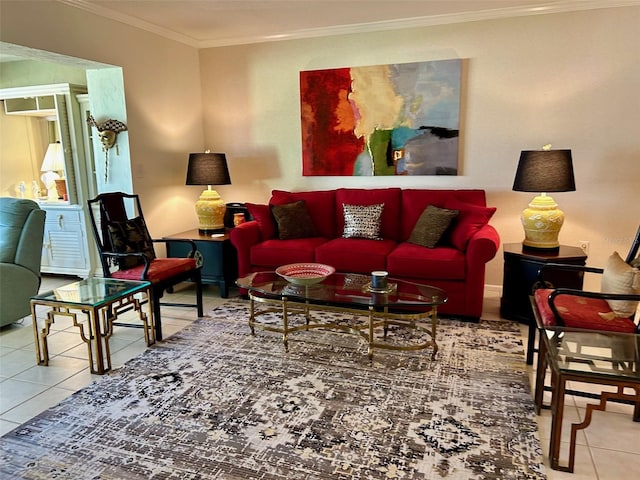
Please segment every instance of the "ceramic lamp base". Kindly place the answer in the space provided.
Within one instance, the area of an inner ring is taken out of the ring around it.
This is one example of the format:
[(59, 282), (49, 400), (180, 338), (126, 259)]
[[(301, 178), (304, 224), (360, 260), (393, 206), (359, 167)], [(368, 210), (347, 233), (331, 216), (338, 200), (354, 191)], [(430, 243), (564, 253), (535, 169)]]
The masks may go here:
[(224, 231), (224, 217), (226, 209), (226, 205), (219, 195), (215, 190), (208, 189), (203, 191), (199, 199), (196, 203), (195, 207), (199, 222), (198, 228), (200, 232), (207, 233), (216, 233)]
[(524, 228), (525, 238), (522, 245), (527, 248), (542, 250), (555, 250), (559, 248), (559, 233), (564, 221), (564, 213), (558, 209), (554, 200), (549, 196), (544, 194), (535, 197), (522, 214), (521, 220)]

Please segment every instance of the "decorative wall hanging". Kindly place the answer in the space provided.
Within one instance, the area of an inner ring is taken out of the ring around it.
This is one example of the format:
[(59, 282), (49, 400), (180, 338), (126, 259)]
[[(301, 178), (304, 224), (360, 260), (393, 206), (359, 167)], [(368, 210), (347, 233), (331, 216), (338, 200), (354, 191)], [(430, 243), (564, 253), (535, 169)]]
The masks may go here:
[(461, 59), (307, 71), (300, 72), (303, 175), (377, 176), (384, 175), (458, 175), (458, 166)]
[(105, 154), (105, 183), (108, 183), (109, 163), (109, 152), (115, 144), (116, 150), (116, 155), (119, 155), (119, 150), (117, 144), (117, 134), (127, 130), (127, 126), (122, 122), (118, 120), (110, 119), (100, 123), (97, 123), (92, 115), (89, 115), (86, 122), (97, 129), (99, 138), (102, 145), (102, 149)]

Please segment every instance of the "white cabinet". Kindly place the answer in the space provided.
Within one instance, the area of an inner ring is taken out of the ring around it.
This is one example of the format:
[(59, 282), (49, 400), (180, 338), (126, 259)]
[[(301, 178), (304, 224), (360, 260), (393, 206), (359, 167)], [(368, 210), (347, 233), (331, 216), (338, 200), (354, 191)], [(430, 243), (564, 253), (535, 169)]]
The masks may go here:
[(44, 203), (39, 206), (46, 212), (41, 269), (42, 273), (52, 273), (72, 275), (87, 277), (91, 270), (91, 264), (89, 256), (87, 232), (84, 213), (80, 205), (52, 205)]

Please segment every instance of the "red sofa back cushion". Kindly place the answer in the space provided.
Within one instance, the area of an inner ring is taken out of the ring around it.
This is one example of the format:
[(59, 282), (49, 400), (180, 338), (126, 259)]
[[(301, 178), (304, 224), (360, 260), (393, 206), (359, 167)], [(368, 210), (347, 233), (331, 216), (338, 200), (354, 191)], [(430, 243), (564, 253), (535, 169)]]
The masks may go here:
[(398, 241), (400, 236), (401, 198), (401, 188), (357, 189), (342, 188), (335, 191), (335, 214), (336, 236), (341, 236), (344, 228), (343, 204), (367, 206), (384, 203), (384, 207), (382, 212), (380, 233), (383, 239), (390, 239)]
[(321, 191), (292, 192), (277, 190), (273, 190), (271, 200), (268, 202), (272, 205), (281, 205), (291, 203), (300, 200), (304, 200), (319, 237), (320, 236), (331, 239), (337, 237), (335, 221), (332, 214), (335, 207), (335, 190)]
[(429, 205), (433, 205), (440, 208), (448, 208), (444, 206), (452, 197), (463, 202), (480, 206), (486, 206), (486, 196), (484, 190), (436, 190), (414, 189), (404, 189), (401, 194), (402, 202), (401, 207), (402, 211), (401, 220), (402, 221), (400, 239), (402, 241), (407, 241), (418, 219), (424, 210)]

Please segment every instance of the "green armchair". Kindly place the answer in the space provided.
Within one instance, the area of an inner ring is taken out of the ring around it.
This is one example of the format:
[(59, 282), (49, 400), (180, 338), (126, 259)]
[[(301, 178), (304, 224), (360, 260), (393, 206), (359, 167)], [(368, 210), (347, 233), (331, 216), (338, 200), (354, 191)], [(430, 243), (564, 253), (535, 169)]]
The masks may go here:
[(30, 298), (37, 294), (41, 282), (40, 270), (44, 229), (45, 211), (41, 210), (37, 203), (31, 200), (2, 197), (0, 201), (0, 327), (17, 321), (30, 314)]

